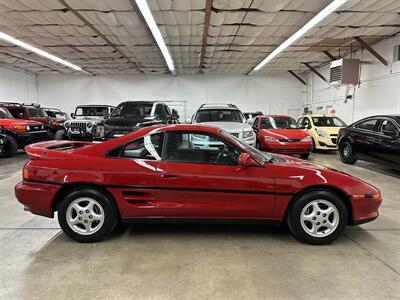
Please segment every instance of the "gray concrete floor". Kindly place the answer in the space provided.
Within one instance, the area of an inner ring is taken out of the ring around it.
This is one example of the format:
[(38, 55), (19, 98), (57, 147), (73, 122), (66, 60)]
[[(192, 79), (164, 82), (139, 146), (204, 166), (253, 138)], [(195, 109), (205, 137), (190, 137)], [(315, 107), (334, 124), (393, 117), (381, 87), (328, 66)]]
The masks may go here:
[(362, 162), (352, 166), (343, 165), (335, 154), (312, 154), (311, 161), (347, 172), (372, 183), (381, 189), (384, 198), (381, 215), (375, 222), (355, 227), (348, 227), (343, 236), (329, 246), (308, 246), (295, 241), (285, 229), (261, 226), (147, 225), (122, 226), (107, 240), (94, 244), (81, 244), (71, 241), (60, 231), (57, 221), (33, 215), (24, 211), (13, 195), (13, 187), (20, 180), (22, 165), (27, 159), (24, 153), (14, 158), (0, 160), (0, 299), (400, 299), (400, 293), (400, 230), (399, 210), (400, 173)]

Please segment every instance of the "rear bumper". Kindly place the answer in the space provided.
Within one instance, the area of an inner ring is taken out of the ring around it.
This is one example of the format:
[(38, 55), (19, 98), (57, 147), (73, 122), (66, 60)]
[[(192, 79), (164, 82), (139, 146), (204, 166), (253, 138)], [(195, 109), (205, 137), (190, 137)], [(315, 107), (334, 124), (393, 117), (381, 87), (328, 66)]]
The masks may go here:
[(50, 184), (42, 183), (34, 183), (23, 181), (15, 185), (15, 195), (18, 201), (22, 204), (31, 212), (35, 214), (52, 218), (54, 214), (53, 203), (56, 193), (61, 189), (61, 185)]
[(379, 208), (382, 202), (382, 199), (378, 200), (366, 198), (361, 199), (350, 199), (351, 204), (352, 208), (352, 218), (351, 225), (356, 225), (365, 223), (370, 222), (377, 218), (379, 215)]
[(16, 137), (17, 144), (19, 149), (23, 149), (26, 146), (33, 143), (45, 141), (49, 140), (48, 132), (46, 131), (39, 131), (35, 132), (19, 133), (18, 133)]
[(288, 154), (303, 154), (310, 153), (312, 147), (312, 143), (310, 142), (269, 142), (271, 143), (266, 142), (261, 146), (261, 150), (263, 151), (275, 153)]

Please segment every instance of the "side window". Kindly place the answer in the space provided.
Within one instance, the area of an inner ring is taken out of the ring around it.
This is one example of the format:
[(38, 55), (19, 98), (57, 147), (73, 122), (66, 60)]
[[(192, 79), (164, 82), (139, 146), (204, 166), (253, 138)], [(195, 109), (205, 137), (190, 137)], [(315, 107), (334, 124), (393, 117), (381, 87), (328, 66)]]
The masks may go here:
[(258, 124), (259, 118), (257, 117), (255, 118), (254, 118), (252, 126), (254, 129), (258, 129)]
[(169, 116), (171, 115), (171, 111), (169, 107), (166, 105), (164, 105), (164, 108), (166, 112), (166, 115)]
[(304, 120), (304, 125), (303, 125), (305, 129), (309, 128), (311, 123), (310, 122), (309, 118), (305, 117)]
[(129, 158), (140, 159), (157, 160), (161, 159), (164, 134), (160, 133), (158, 134), (148, 135), (144, 137), (135, 140), (125, 145), (121, 152), (120, 157)]
[(298, 121), (298, 125), (302, 128), (303, 128), (304, 122), (304, 118), (300, 118)]
[(273, 129), (273, 127), (269, 119), (270, 118), (261, 118), (260, 125), (260, 129)]
[(381, 128), (381, 132), (386, 135), (391, 136), (399, 136), (399, 131), (394, 123), (390, 121), (386, 120), (385, 119), (382, 123)]
[(378, 121), (378, 119), (368, 119), (370, 120), (363, 121), (355, 125), (355, 129), (356, 128), (369, 131), (376, 131), (376, 125)]
[(206, 133), (184, 132), (168, 132), (166, 135), (166, 141), (163, 159), (166, 161), (188, 163), (205, 164), (228, 165), (234, 166), (238, 165), (238, 159), (241, 152), (233, 146), (222, 139), (216, 136)]
[(160, 104), (157, 104), (155, 110), (155, 116), (162, 118), (164, 118), (166, 116), (164, 108), (164, 106)]

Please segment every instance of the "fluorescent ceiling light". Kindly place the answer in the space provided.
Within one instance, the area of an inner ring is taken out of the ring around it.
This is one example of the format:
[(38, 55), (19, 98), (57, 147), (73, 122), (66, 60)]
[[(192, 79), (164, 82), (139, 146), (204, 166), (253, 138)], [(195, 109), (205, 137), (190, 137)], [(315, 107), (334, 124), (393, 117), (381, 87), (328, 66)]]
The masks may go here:
[(87, 72), (83, 70), (82, 69), (82, 68), (71, 63), (67, 61), (49, 53), (17, 39), (0, 31), (0, 39), (16, 45), (35, 53), (39, 55), (66, 66), (75, 70), (80, 71)]
[(347, 1), (345, 0), (334, 0), (326, 7), (307, 23), (299, 30), (286, 40), (280, 45), (262, 61), (249, 73), (259, 70), (275, 57), (292, 44), (304, 35), (308, 31), (315, 26), (330, 14)]
[(156, 41), (158, 45), (159, 49), (160, 49), (167, 64), (169, 69), (174, 76), (175, 74), (175, 70), (172, 58), (157, 26), (146, 0), (136, 0), (136, 3), (152, 33), (152, 34)]

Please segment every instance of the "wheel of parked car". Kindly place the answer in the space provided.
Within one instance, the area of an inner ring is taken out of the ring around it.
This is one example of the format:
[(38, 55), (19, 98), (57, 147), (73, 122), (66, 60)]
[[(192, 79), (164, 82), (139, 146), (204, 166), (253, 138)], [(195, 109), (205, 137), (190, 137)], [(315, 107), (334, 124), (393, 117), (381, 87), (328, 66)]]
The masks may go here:
[(317, 150), (314, 138), (312, 138), (312, 146), (311, 151), (315, 153), (317, 152)]
[(18, 149), (18, 145), (17, 142), (14, 137), (10, 136), (11, 135), (6, 135), (6, 141), (4, 150), (1, 154), (0, 152), (0, 157), (11, 157), (15, 155)]
[(54, 139), (57, 140), (64, 140), (65, 138), (65, 131), (61, 129), (57, 131), (56, 132), (54, 136)]
[(71, 191), (64, 196), (58, 208), (58, 220), (61, 227), (66, 234), (71, 238), (79, 242), (87, 243), (100, 241), (110, 233), (111, 233), (117, 223), (118, 219), (117, 209), (112, 199), (103, 192), (94, 188), (90, 188), (78, 188)]
[(287, 219), (288, 225), (290, 230), (296, 239), (303, 242), (311, 244), (320, 245), (331, 243), (333, 241), (342, 233), (346, 225), (348, 217), (348, 212), (346, 206), (341, 198), (333, 192), (321, 190), (315, 190), (306, 193), (297, 198), (289, 211)]
[(304, 159), (308, 159), (310, 155), (310, 153), (303, 153), (305, 154), (300, 154), (300, 158)]
[(347, 164), (354, 164), (357, 160), (357, 159), (354, 153), (352, 145), (348, 142), (344, 142), (340, 147), (340, 157), (342, 161), (343, 162)]

